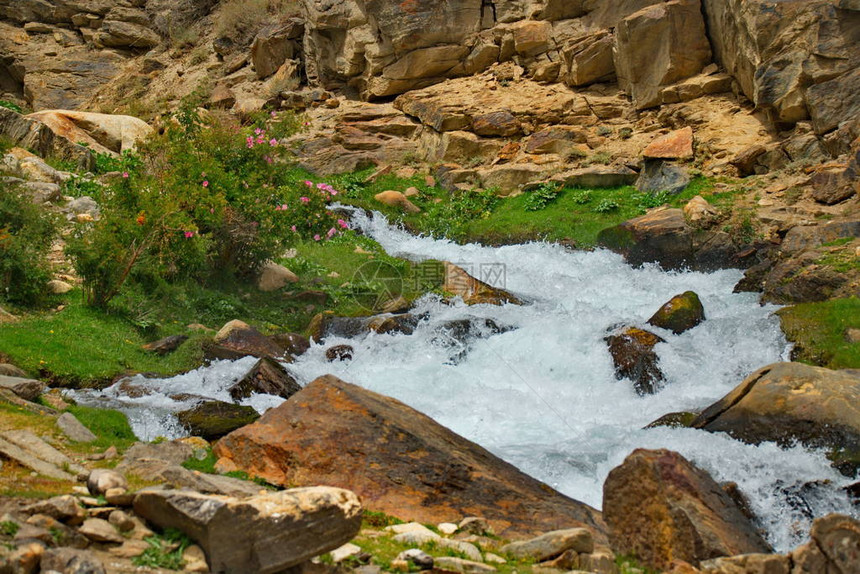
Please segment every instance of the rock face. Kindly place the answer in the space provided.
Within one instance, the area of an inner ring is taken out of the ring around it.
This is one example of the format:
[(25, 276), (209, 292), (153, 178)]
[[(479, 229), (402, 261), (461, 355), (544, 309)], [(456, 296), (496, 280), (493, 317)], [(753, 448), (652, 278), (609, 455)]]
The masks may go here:
[(395, 514), (400, 518), (435, 524), (477, 514), (486, 518), (500, 535), (531, 535), (561, 528), (588, 527), (594, 531), (597, 543), (606, 542), (599, 512), (550, 489), (420, 413), (395, 400), (352, 385), (329, 375), (317, 379), (277, 408), (271, 409), (256, 423), (225, 436), (215, 447), (219, 468), (226, 470), (240, 469), (278, 485), (328, 484), (356, 491), (368, 508)]
[(104, 114), (66, 110), (47, 110), (28, 115), (26, 118), (42, 122), (52, 130), (56, 135), (76, 144), (83, 144), (100, 153), (112, 154), (135, 149), (138, 144), (155, 132), (146, 122), (132, 116)]
[(711, 60), (711, 50), (705, 31), (705, 26), (699, 0), (674, 0), (646, 8), (627, 17), (619, 23), (616, 31), (615, 62), (619, 84), (633, 99), (635, 106), (640, 109), (660, 105), (660, 87), (679, 81), (699, 73)]
[(713, 432), (726, 432), (736, 439), (755, 444), (765, 441), (773, 441), (785, 445), (798, 441), (811, 447), (828, 448), (837, 467), (853, 474), (860, 456), (860, 376), (848, 370), (838, 371), (796, 363), (777, 363), (763, 368), (752, 374), (730, 393), (703, 411), (693, 422), (692, 426)]
[(658, 365), (658, 357), (653, 350), (657, 343), (665, 342), (662, 338), (648, 331), (634, 327), (630, 327), (617, 334), (610, 335), (606, 340), (615, 368), (616, 378), (627, 378), (631, 380), (636, 391), (639, 395), (652, 394), (658, 390), (659, 384), (665, 379)]
[(860, 52), (860, 12), (837, 2), (786, 2), (774, 0), (703, 0), (705, 11), (717, 61), (735, 78), (746, 96), (762, 109), (768, 110), (776, 121), (791, 123), (811, 117), (817, 133), (826, 133), (843, 121), (856, 117), (860, 104), (860, 94), (857, 89)]
[(357, 534), (361, 526), (362, 508), (357, 496), (343, 489), (326, 487), (311, 487), (269, 493), (241, 500), (186, 491), (143, 491), (135, 497), (134, 508), (136, 513), (162, 528), (178, 528), (195, 540), (205, 551), (212, 572), (255, 572), (266, 574), (278, 572), (343, 545)]
[(693, 564), (716, 557), (769, 551), (769, 547), (734, 502), (707, 473), (696, 467), (677, 453), (670, 451), (636, 449), (621, 465), (610, 472), (604, 484), (603, 507), (613, 549), (619, 553), (637, 556), (642, 564), (661, 571), (669, 568), (672, 560), (683, 560)]
[(697, 294), (692, 291), (687, 291), (672, 298), (657, 311), (647, 322), (652, 325), (669, 330), (676, 334), (679, 334), (694, 327), (705, 320), (704, 308)]

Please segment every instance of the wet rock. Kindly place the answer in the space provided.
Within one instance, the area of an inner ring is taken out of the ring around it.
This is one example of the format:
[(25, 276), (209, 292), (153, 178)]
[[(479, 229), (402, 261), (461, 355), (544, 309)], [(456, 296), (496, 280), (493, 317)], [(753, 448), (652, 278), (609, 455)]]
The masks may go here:
[(87, 490), (94, 496), (104, 495), (108, 490), (117, 488), (128, 489), (128, 483), (125, 477), (116, 470), (108, 469), (94, 469), (89, 474), (87, 481)]
[(640, 192), (651, 193), (665, 192), (671, 195), (676, 195), (682, 192), (691, 182), (689, 174), (681, 167), (673, 165), (662, 160), (646, 160), (636, 182), (636, 187)]
[(233, 320), (224, 325), (213, 338), (213, 345), (206, 348), (206, 356), (210, 359), (235, 359), (250, 355), (258, 357), (280, 357), (284, 355), (284, 349), (279, 346), (254, 328), (239, 320)]
[(507, 303), (521, 305), (521, 301), (507, 291), (490, 285), (471, 276), (466, 270), (451, 263), (445, 262), (445, 276), (443, 286), (443, 290), (456, 296), (460, 296), (467, 305), (481, 304), (502, 305)]
[(693, 129), (689, 126), (682, 129), (671, 132), (652, 141), (643, 151), (643, 157), (650, 159), (689, 159), (693, 157)]
[(237, 429), (252, 423), (258, 419), (260, 415), (253, 407), (233, 404), (220, 401), (207, 401), (197, 405), (191, 409), (178, 413), (177, 418), (184, 428), (194, 436), (199, 436), (208, 441), (216, 440)]
[(310, 347), (310, 342), (308, 338), (296, 333), (279, 333), (272, 336), (271, 339), (277, 344), (285, 349), (289, 356), (299, 356), (306, 352)]
[(619, 86), (631, 96), (637, 109), (652, 107), (660, 103), (660, 88), (699, 73), (711, 60), (711, 53), (699, 0), (674, 0), (645, 8), (625, 18), (617, 25), (614, 57)]
[(161, 355), (169, 354), (179, 348), (189, 337), (185, 335), (172, 335), (143, 345), (144, 350)]
[(604, 517), (610, 529), (612, 548), (619, 553), (637, 556), (642, 564), (660, 570), (668, 568), (673, 560), (679, 559), (695, 564), (702, 560), (745, 553), (767, 552), (771, 550), (751, 523), (709, 475), (673, 451), (637, 449), (625, 459), (624, 463), (610, 472), (605, 482), (603, 499)]
[(794, 550), (790, 555), (794, 573), (833, 572), (854, 572), (860, 560), (860, 523), (855, 519), (848, 516), (837, 514), (831, 514), (814, 520), (810, 535), (810, 542)]
[(846, 370), (838, 371), (796, 363), (774, 363), (753, 373), (731, 392), (704, 410), (694, 421), (692, 426), (713, 432), (725, 432), (737, 439), (748, 443), (757, 444), (764, 441), (773, 441), (786, 446), (798, 441), (810, 447), (830, 449), (835, 466), (844, 472), (854, 474), (860, 459), (860, 377)]
[(662, 338), (648, 331), (632, 327), (628, 327), (619, 333), (611, 335), (605, 339), (615, 367), (615, 374), (618, 379), (626, 378), (632, 381), (634, 389), (639, 395), (654, 394), (659, 388), (659, 384), (665, 379), (658, 365), (659, 359), (654, 350), (657, 343), (665, 342)]
[(259, 393), (279, 396), (287, 399), (300, 390), (301, 386), (297, 382), (282, 365), (270, 358), (263, 358), (258, 361), (246, 375), (228, 390), (232, 399), (238, 401), (255, 393)]
[(412, 335), (419, 322), (420, 318), (410, 314), (399, 314), (386, 316), (384, 315), (373, 317), (368, 325), (369, 329), (379, 334), (401, 334)]
[(45, 383), (37, 380), (25, 378), (0, 375), (0, 388), (6, 389), (12, 392), (19, 397), (28, 401), (34, 401), (43, 393), (46, 388)]
[[(596, 530), (595, 539), (603, 541), (599, 514), (588, 506), (561, 495), (402, 403), (340, 380), (332, 376), (318, 378), (280, 406), (270, 410), (256, 423), (232, 433), (215, 444), (219, 464), (242, 470), (277, 485), (321, 483), (352, 489), (375, 510), (397, 514), (400, 518), (436, 524), (479, 511), (501, 535), (532, 535), (560, 527), (591, 527)], [(346, 450), (340, 447), (348, 434), (351, 447)]]
[(636, 267), (647, 262), (657, 262), (665, 269), (678, 269), (688, 266), (694, 258), (692, 231), (686, 222), (682, 209), (664, 209), (652, 211), (642, 216), (626, 221), (619, 225), (602, 231), (598, 235), (598, 244), (623, 255), (628, 263)]
[(61, 547), (63, 548), (46, 549), (41, 558), (40, 566), (43, 572), (58, 572), (62, 574), (105, 574), (105, 570), (103, 565), (99, 559), (90, 551)]
[(647, 322), (651, 325), (671, 331), (675, 334), (680, 334), (694, 327), (705, 320), (704, 309), (697, 294), (691, 290), (673, 297), (658, 310)]
[(180, 491), (143, 491), (135, 499), (135, 512), (160, 528), (180, 528), (204, 549), (212, 571), (236, 571), (278, 572), (343, 545), (357, 534), (361, 525), (361, 505), (357, 496), (346, 490), (328, 487), (311, 487), (263, 494), (242, 500)]
[(64, 434), (73, 441), (77, 442), (88, 443), (95, 441), (98, 437), (79, 421), (73, 414), (67, 412), (60, 415), (57, 420), (57, 425)]
[(352, 360), (354, 352), (353, 346), (344, 344), (333, 346), (326, 350), (325, 356), (329, 362), (340, 361), (347, 361)]
[(579, 553), (591, 553), (594, 549), (594, 543), (592, 534), (588, 529), (580, 528), (550, 532), (530, 540), (511, 543), (501, 547), (500, 551), (517, 559), (534, 559), (537, 563), (556, 557), (569, 550)]
[(257, 282), (257, 288), (262, 291), (267, 292), (275, 291), (281, 289), (291, 283), (297, 283), (299, 279), (297, 275), (285, 267), (270, 261), (265, 264), (261, 270)]
[(699, 413), (695, 412), (682, 411), (678, 412), (668, 413), (648, 424), (645, 428), (654, 428), (664, 426), (672, 428), (687, 428), (691, 426), (693, 421)]

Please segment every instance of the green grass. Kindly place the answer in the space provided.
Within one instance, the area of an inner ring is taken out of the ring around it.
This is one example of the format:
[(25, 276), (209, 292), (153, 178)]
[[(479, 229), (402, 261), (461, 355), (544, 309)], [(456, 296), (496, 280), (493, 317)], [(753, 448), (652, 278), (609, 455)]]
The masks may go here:
[(152, 339), (143, 336), (126, 318), (83, 306), (78, 293), (73, 292), (66, 307), (62, 311), (33, 314), (16, 323), (0, 325), (0, 349), (12, 362), (32, 375), (46, 378), (56, 385), (90, 386), (108, 383), (115, 375), (127, 372), (151, 372), (167, 375), (182, 372), (198, 365), (202, 357), (202, 335), (195, 335), (174, 353), (161, 357), (142, 350), (141, 345)]
[(88, 445), (100, 450), (114, 445), (121, 453), (137, 441), (125, 414), (115, 410), (101, 409), (83, 406), (73, 405), (67, 410), (72, 414), (86, 427), (98, 437), (95, 441)]
[(860, 329), (860, 299), (853, 297), (813, 303), (804, 303), (781, 309), (777, 313), (782, 321), (782, 328), (789, 340), (795, 342), (794, 359), (800, 361), (833, 369), (852, 368), (860, 368), (860, 343), (849, 343), (846, 338), (846, 331), (850, 328)]
[(132, 558), (132, 563), (136, 566), (155, 568), (163, 568), (171, 570), (181, 570), (184, 565), (182, 556), (186, 548), (191, 544), (191, 540), (183, 533), (177, 529), (167, 528), (162, 535), (149, 536), (144, 539), (150, 546), (140, 555)]

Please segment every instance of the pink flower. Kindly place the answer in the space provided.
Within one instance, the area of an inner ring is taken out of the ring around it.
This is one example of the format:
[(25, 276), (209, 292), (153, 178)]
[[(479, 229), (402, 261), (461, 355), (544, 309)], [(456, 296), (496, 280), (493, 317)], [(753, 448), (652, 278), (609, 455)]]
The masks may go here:
[(210, 208), (210, 210), (209, 210), (211, 214), (214, 214), (215, 213), (215, 209), (214, 208)]
[(296, 232), (297, 230), (296, 225), (293, 225), (290, 227), (291, 231)]
[(307, 203), (311, 200), (307, 197), (303, 196), (301, 198), (300, 196), (300, 201), (304, 203)]
[(330, 229), (326, 234), (327, 238), (332, 238), (337, 232), (335, 228), (330, 228)]
[(184, 234), (185, 238), (191, 238), (194, 236), (194, 232), (192, 231), (186, 231)]
[(129, 173), (127, 172), (123, 172), (122, 175), (123, 178), (128, 179), (129, 177)]
[(256, 128), (254, 131), (255, 134), (258, 135), (262, 134), (263, 132), (264, 131), (260, 128)]
[(269, 156), (265, 156), (264, 158), (265, 160), (268, 164), (272, 164), (273, 162), (273, 158)]
[(341, 219), (338, 219), (337, 221), (338, 227), (339, 225), (342, 229), (346, 229), (348, 228), (348, 224), (345, 220)]
[(276, 147), (278, 144), (278, 140), (274, 138), (273, 137), (270, 141), (269, 139), (269, 145), (273, 147)]
[(271, 115), (272, 118), (276, 118), (277, 115), (275, 111), (272, 111), (270, 115)]
[(320, 241), (321, 239), (320, 235), (319, 234), (315, 234), (313, 237), (314, 240), (316, 241)]
[(204, 180), (202, 183), (202, 185), (205, 189), (206, 188), (210, 185), (209, 184), (208, 180)]
[(314, 184), (310, 181), (305, 179), (304, 184), (307, 186), (312, 188)]
[(254, 147), (254, 140), (252, 136), (248, 136), (246, 139), (247, 147), (250, 149)]

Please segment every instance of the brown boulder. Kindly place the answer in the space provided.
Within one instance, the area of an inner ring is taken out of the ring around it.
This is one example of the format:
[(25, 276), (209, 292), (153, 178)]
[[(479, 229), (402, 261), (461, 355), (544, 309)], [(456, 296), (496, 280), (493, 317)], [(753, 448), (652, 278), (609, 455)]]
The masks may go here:
[(393, 190), (389, 190), (378, 193), (374, 197), (375, 200), (388, 206), (397, 208), (406, 213), (413, 214), (418, 213), (422, 210), (414, 204), (401, 192)]
[(522, 126), (515, 116), (510, 111), (504, 110), (500, 110), (479, 115), (472, 119), (472, 131), (479, 136), (494, 137), (512, 137), (521, 134), (522, 130)]
[(860, 173), (857, 158), (846, 167), (819, 171), (810, 179), (813, 186), (812, 198), (820, 203), (831, 205), (839, 203), (857, 194), (860, 189)]
[(216, 440), (233, 431), (255, 421), (259, 418), (259, 414), (251, 406), (243, 406), (214, 400), (203, 402), (188, 410), (178, 413), (177, 417), (181, 425), (194, 436), (198, 436), (208, 441)]
[(490, 285), (473, 277), (463, 269), (451, 263), (446, 262), (444, 281), (442, 286), (443, 290), (456, 296), (460, 296), (467, 305), (484, 304), (501, 305), (507, 303), (521, 305), (521, 301), (513, 295), (502, 289)]
[(814, 520), (810, 535), (810, 542), (794, 550), (790, 555), (794, 574), (803, 574), (824, 573), (845, 574), (857, 572), (860, 564), (860, 523), (855, 518), (838, 514), (832, 514)]
[(691, 262), (693, 254), (692, 231), (688, 225), (681, 209), (664, 209), (652, 211), (642, 216), (624, 222), (618, 226), (601, 231), (598, 235), (598, 244), (623, 255), (629, 264), (636, 266), (648, 262), (657, 262), (666, 269), (682, 268)]
[(224, 325), (213, 338), (213, 344), (206, 349), (207, 358), (228, 359), (235, 359), (250, 355), (258, 357), (280, 357), (284, 355), (284, 349), (265, 336), (254, 328), (239, 320), (233, 320)]
[(624, 463), (610, 472), (604, 484), (603, 507), (613, 549), (618, 553), (636, 556), (643, 565), (660, 570), (668, 569), (674, 560), (682, 560), (694, 564), (714, 558), (739, 554), (768, 552), (770, 548), (736, 504), (707, 473), (672, 451), (637, 449), (625, 459)]
[(155, 132), (145, 121), (132, 116), (105, 114), (67, 110), (46, 110), (27, 115), (27, 119), (37, 120), (45, 124), (58, 136), (77, 144), (83, 143), (99, 153), (113, 154), (135, 149), (138, 144)]
[(711, 432), (725, 432), (737, 439), (748, 443), (757, 444), (764, 441), (772, 441), (788, 446), (798, 441), (810, 447), (830, 449), (835, 464), (840, 470), (854, 473), (860, 458), (860, 376), (847, 370), (838, 371), (796, 363), (774, 363), (753, 373), (727, 395), (701, 412), (691, 425)]
[(297, 19), (293, 19), (283, 24), (278, 23), (269, 25), (258, 32), (251, 47), (250, 58), (258, 79), (263, 79), (272, 75), (283, 65), (286, 60), (293, 58), (298, 47), (296, 40), (300, 39), (304, 31), (304, 27), (301, 21)]
[(612, 33), (606, 30), (602, 30), (583, 39), (574, 41), (565, 47), (562, 52), (565, 62), (565, 70), (562, 77), (566, 84), (575, 87), (601, 82), (609, 82), (615, 80), (616, 75), (613, 54), (614, 37)]
[(280, 363), (268, 357), (264, 357), (257, 362), (246, 375), (228, 390), (232, 399), (236, 401), (249, 397), (254, 393), (260, 393), (278, 396), (288, 399), (302, 388)]
[(648, 331), (633, 327), (629, 327), (617, 334), (605, 338), (615, 367), (615, 374), (618, 379), (627, 378), (631, 380), (636, 391), (639, 395), (652, 394), (658, 390), (658, 385), (665, 379), (658, 365), (658, 357), (653, 350), (657, 343), (665, 342), (662, 338)]
[(643, 151), (643, 156), (647, 158), (660, 159), (689, 159), (693, 157), (693, 132), (692, 128), (688, 126), (679, 130), (673, 131), (652, 141)]
[(673, 0), (668, 2), (645, 8), (629, 16), (617, 24), (615, 38), (615, 64), (619, 84), (632, 98), (637, 109), (659, 106), (661, 87), (698, 74), (711, 60), (711, 51), (699, 0)]
[(329, 375), (317, 379), (280, 406), (268, 411), (258, 422), (226, 436), (215, 446), (219, 468), (240, 469), (278, 485), (328, 484), (356, 491), (368, 508), (393, 514), (403, 519), (435, 524), (460, 520), (461, 516), (478, 515), (485, 517), (499, 535), (532, 535), (561, 528), (588, 527), (595, 532), (595, 543), (606, 543), (599, 512), (559, 493), (400, 402), (350, 384)]

